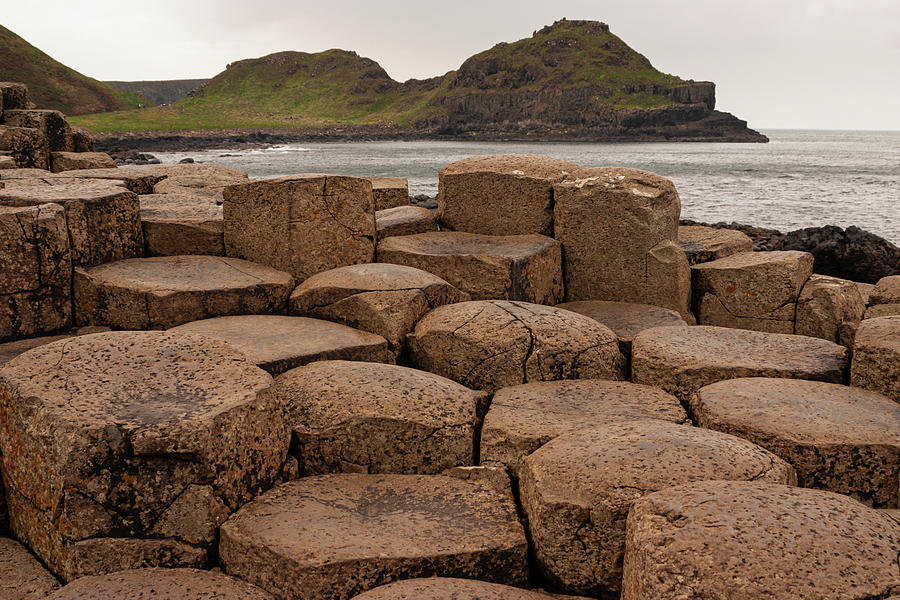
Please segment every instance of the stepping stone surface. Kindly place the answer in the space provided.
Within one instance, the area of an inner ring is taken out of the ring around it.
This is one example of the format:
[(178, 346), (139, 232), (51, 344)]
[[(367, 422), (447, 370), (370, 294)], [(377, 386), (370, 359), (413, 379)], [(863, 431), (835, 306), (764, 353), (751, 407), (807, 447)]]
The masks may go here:
[(437, 231), (438, 227), (436, 213), (426, 208), (413, 206), (398, 206), (398, 207), (380, 210), (376, 211), (376, 229), (378, 239), (385, 239), (389, 237), (408, 235)]
[(474, 580), (443, 577), (426, 578), (403, 580), (381, 586), (355, 597), (355, 600), (504, 600), (548, 600), (559, 597), (540, 590), (533, 590)]
[(553, 307), (521, 302), (493, 301), (475, 301), (439, 307), (422, 318), (408, 340), (413, 361), (421, 368), (452, 379), (468, 387), (491, 392), (502, 387), (537, 381), (568, 379), (606, 379), (619, 380), (624, 378), (625, 361), (618, 349), (617, 338), (612, 331), (590, 318)]
[(392, 349), (398, 352), (404, 348), (406, 336), (424, 314), (438, 306), (470, 300), (469, 296), (435, 275), (415, 268), (383, 263), (342, 267), (314, 275), (305, 281), (290, 295), (290, 313), (332, 320), (380, 335), (387, 339)]
[(900, 403), (900, 315), (866, 319), (861, 322), (854, 339), (853, 358), (850, 371), (850, 381), (851, 385), (878, 392)]
[(865, 314), (865, 304), (856, 283), (848, 280), (813, 274), (802, 289), (797, 303), (795, 321), (795, 333), (841, 343), (841, 334), (842, 326), (855, 327)]
[(108, 154), (101, 152), (51, 152), (51, 163), (52, 171), (56, 173), (60, 172), (84, 169), (103, 168), (117, 168), (115, 161)]
[(517, 478), (524, 458), (551, 440), (570, 431), (616, 422), (630, 422), (643, 419), (658, 419), (676, 423), (685, 423), (688, 418), (678, 399), (658, 388), (625, 382), (594, 380), (565, 380), (559, 381), (529, 383), (500, 389), (495, 393), (484, 421), (481, 437), (481, 462), (503, 462)]
[(450, 230), (497, 236), (528, 234), (553, 235), (553, 185), (581, 168), (576, 164), (544, 156), (534, 155), (485, 155), (466, 158), (447, 165), (439, 172), (439, 211), (441, 220)]
[(165, 329), (188, 322), (212, 317), (239, 314), (283, 313), (294, 282), (290, 275), (259, 264), (232, 258), (205, 256), (173, 256), (123, 260), (87, 269), (76, 269), (74, 287), (76, 321), (82, 325), (105, 325), (125, 329)]
[(382, 263), (400, 264), (421, 269), (434, 274), (467, 293), (475, 300), (505, 299), (548, 304), (554, 304), (562, 299), (564, 294), (561, 266), (561, 247), (558, 241), (538, 235), (491, 236), (449, 231), (394, 237), (381, 240), (378, 245), (378, 260)]
[(224, 574), (194, 569), (172, 569), (148, 568), (124, 571), (102, 576), (85, 577), (74, 581), (49, 596), (48, 600), (203, 600), (211, 599), (232, 600), (274, 600), (272, 596), (259, 588)]
[(226, 572), (262, 587), (280, 599), (345, 599), (392, 580), (435, 575), (479, 579), (521, 586), (527, 579), (526, 564), (527, 545), (510, 490), (475, 481), (465, 481), (452, 477), (428, 475), (346, 475), (315, 476), (282, 484), (245, 506), (221, 527), (220, 558)]
[(43, 600), (54, 590), (59, 587), (59, 583), (29, 552), (26, 548), (14, 540), (6, 538), (0, 538), (0, 596), (5, 600)]
[(457, 466), (472, 465), (474, 460), (474, 436), (488, 399), (486, 394), (474, 391), (440, 376), (404, 367), (361, 362), (323, 361), (287, 372), (276, 381), (274, 393), (286, 411), (288, 426), (293, 431), (292, 452), (298, 461), (301, 475), (346, 471), (350, 472), (432, 474)]
[(745, 378), (718, 382), (700, 389), (690, 402), (691, 412), (698, 425), (747, 439), (769, 450), (794, 466), (801, 486), (818, 488), (849, 495), (877, 508), (900, 506), (900, 405), (877, 393), (845, 386), (811, 381), (763, 378)]
[(703, 386), (722, 380), (743, 377), (775, 377), (814, 380), (843, 384), (847, 362), (847, 349), (834, 343), (814, 338), (718, 327), (697, 326), (693, 327), (664, 327), (645, 330), (635, 337), (632, 348), (632, 382), (658, 386), (685, 401)]
[(146, 169), (126, 167), (118, 167), (116, 168), (84, 169), (68, 171), (55, 175), (55, 177), (65, 179), (93, 179), (108, 180), (113, 183), (123, 186), (134, 193), (140, 195), (153, 193), (154, 186), (166, 176), (161, 174), (155, 174)]
[(701, 226), (678, 226), (678, 241), (681, 248), (685, 253), (690, 265), (716, 260), (735, 254), (753, 251), (753, 240), (741, 231)]
[(209, 200), (196, 196), (169, 194), (153, 194), (140, 196), (141, 222), (148, 256), (172, 256), (190, 254), (218, 256), (224, 255), (224, 243), (222, 207)]
[(165, 332), (113, 332), (73, 338), (42, 346), (16, 358), (0, 369), (0, 448), (12, 530), (63, 580), (143, 566), (204, 566), (218, 524), (233, 510), (273, 484), (286, 455), (288, 441), (280, 411), (266, 393), (272, 377), (247, 361), (235, 348), (215, 339)]
[(221, 317), (191, 322), (171, 329), (172, 332), (195, 334), (215, 338), (228, 343), (245, 355), (249, 361), (274, 375), (314, 361), (341, 359), (347, 360), (394, 363), (394, 357), (383, 337), (335, 323), (312, 318), (271, 315), (242, 315)]
[(820, 600), (826, 598), (862, 599), (887, 597), (900, 586), (900, 574), (896, 562), (900, 538), (900, 526), (881, 512), (864, 506), (852, 498), (827, 492), (756, 482), (707, 481), (673, 488), (647, 496), (634, 504), (628, 522), (622, 600), (696, 600), (712, 598), (737, 598), (749, 600)]
[(206, 200), (220, 205), (224, 201), (223, 191), (225, 187), (238, 184), (249, 183), (250, 181), (246, 173), (225, 167), (202, 164), (178, 164), (152, 167), (148, 171), (156, 175), (166, 177), (153, 186), (153, 194), (165, 194), (188, 195)]
[(622, 555), (624, 551), (626, 518), (633, 503), (647, 494), (679, 484), (702, 480), (759, 480), (792, 485), (796, 483), (796, 473), (786, 462), (746, 440), (717, 432), (656, 420), (649, 420), (626, 424), (613, 424), (575, 431), (554, 439), (526, 458), (520, 476), (520, 494), (534, 545), (537, 564), (546, 577), (566, 591), (594, 595), (620, 591)]
[(374, 202), (376, 211), (380, 211), (409, 205), (409, 199), (408, 180), (404, 178), (384, 177), (364, 177), (372, 183)]

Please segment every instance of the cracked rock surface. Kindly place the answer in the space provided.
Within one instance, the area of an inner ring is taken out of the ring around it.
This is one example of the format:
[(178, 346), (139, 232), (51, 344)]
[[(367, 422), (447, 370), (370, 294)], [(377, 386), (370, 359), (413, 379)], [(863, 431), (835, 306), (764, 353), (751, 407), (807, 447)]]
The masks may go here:
[(276, 375), (310, 362), (322, 360), (342, 360), (393, 363), (395, 359), (385, 339), (378, 335), (357, 330), (338, 323), (312, 318), (271, 315), (239, 315), (214, 318), (191, 322), (171, 329), (172, 332), (189, 333), (215, 338), (227, 342), (242, 352), (248, 360), (272, 374)]
[(529, 382), (568, 379), (601, 379), (620, 380), (624, 378), (625, 360), (619, 351), (617, 338), (611, 330), (590, 318), (553, 307), (535, 304), (494, 300), (466, 302), (439, 307), (422, 318), (408, 338), (412, 359), (420, 368), (449, 378), (471, 388), (492, 392), (500, 388)]
[(174, 569), (146, 568), (123, 571), (108, 575), (83, 577), (70, 583), (49, 596), (47, 600), (259, 600), (273, 600), (271, 595), (257, 587), (224, 574), (187, 568)]
[(412, 267), (384, 263), (344, 266), (314, 275), (297, 287), (290, 296), (290, 313), (327, 319), (380, 335), (388, 340), (393, 351), (399, 352), (404, 349), (406, 336), (424, 314), (439, 306), (470, 300), (469, 296), (435, 275)]
[(526, 589), (481, 581), (446, 577), (431, 577), (399, 581), (378, 587), (355, 597), (354, 600), (515, 600), (548, 600), (561, 597), (541, 590)]
[(109, 263), (86, 269), (75, 269), (74, 288), (76, 322), (82, 325), (104, 325), (124, 329), (164, 329), (192, 321), (225, 315), (283, 313), (294, 282), (290, 275), (259, 264), (232, 258), (195, 255), (130, 259)]
[(544, 304), (554, 304), (563, 299), (564, 292), (561, 264), (561, 247), (558, 241), (539, 235), (492, 236), (450, 231), (442, 231), (413, 235), (397, 236), (381, 240), (378, 245), (378, 262), (410, 266), (430, 272), (469, 294), (475, 300), (507, 299)]
[(59, 587), (59, 583), (29, 552), (26, 548), (14, 540), (0, 537), (0, 596), (5, 600), (45, 600), (50, 593)]
[(282, 414), (269, 395), (272, 377), (246, 360), (235, 347), (211, 338), (166, 332), (112, 332), (78, 337), (44, 345), (16, 358), (0, 369), (0, 445), (12, 529), (62, 580), (144, 566), (204, 566), (218, 526), (231, 511), (272, 485), (284, 462), (288, 441)]
[(140, 196), (140, 215), (147, 256), (172, 256), (194, 254), (199, 255), (224, 256), (224, 238), (223, 209), (209, 198), (193, 195), (168, 193), (166, 194), (152, 194)]
[(850, 371), (850, 381), (851, 385), (878, 392), (900, 403), (900, 314), (862, 320), (856, 333), (853, 349), (853, 358)]
[(702, 480), (757, 480), (796, 485), (796, 475), (792, 467), (776, 456), (745, 440), (718, 432), (657, 420), (647, 420), (624, 424), (612, 424), (579, 430), (557, 437), (526, 458), (520, 476), (522, 505), (527, 515), (538, 567), (552, 582), (569, 592), (593, 595), (615, 593), (621, 589), (621, 562), (625, 547), (625, 522), (632, 504), (646, 494), (675, 485)]
[(720, 327), (697, 326), (693, 327), (663, 327), (647, 329), (634, 338), (632, 349), (632, 382), (658, 386), (686, 402), (692, 394), (704, 386), (722, 380), (743, 377), (774, 377), (813, 380), (843, 384), (848, 361), (847, 349), (832, 342), (815, 338)]
[(371, 181), (361, 178), (326, 175), (297, 175), (283, 178), (257, 181), (227, 187), (224, 191), (224, 221), (226, 254), (266, 265), (290, 273), (299, 283), (317, 273), (342, 266), (373, 262), (375, 255), (375, 212)]
[(900, 405), (877, 393), (841, 385), (801, 380), (762, 378), (743, 378), (719, 382), (702, 388), (691, 398), (690, 405), (693, 418), (698, 425), (747, 439), (769, 450), (794, 466), (801, 486), (818, 488), (852, 496), (876, 508), (900, 508)]
[(526, 566), (527, 545), (508, 484), (503, 490), (490, 483), (438, 475), (370, 475), (344, 474), (309, 477), (280, 485), (239, 510), (223, 526), (219, 553), (226, 572), (264, 588), (279, 599), (346, 599), (392, 580), (431, 576), (462, 577), (520, 586), (527, 581)]
[(741, 231), (701, 226), (678, 226), (678, 243), (685, 253), (690, 265), (716, 260), (735, 254), (753, 251), (753, 242), (751, 238)]
[(438, 230), (437, 218), (435, 213), (427, 208), (412, 206), (398, 206), (398, 207), (380, 210), (376, 211), (376, 228), (378, 240), (394, 236), (412, 235)]
[(698, 600), (712, 598), (737, 598), (749, 600), (815, 600), (828, 599), (867, 600), (889, 598), (900, 590), (900, 570), (897, 565), (897, 553), (900, 546), (900, 526), (883, 511), (874, 510), (849, 497), (827, 492), (759, 482), (707, 481), (676, 487), (650, 495), (636, 502), (628, 519), (622, 600)]
[(342, 472), (434, 474), (456, 466), (474, 465), (475, 434), (487, 401), (486, 395), (434, 374), (399, 366), (347, 361), (321, 361), (293, 370), (277, 379), (273, 392), (287, 413), (288, 426), (293, 433), (292, 452), (298, 461), (301, 475)]

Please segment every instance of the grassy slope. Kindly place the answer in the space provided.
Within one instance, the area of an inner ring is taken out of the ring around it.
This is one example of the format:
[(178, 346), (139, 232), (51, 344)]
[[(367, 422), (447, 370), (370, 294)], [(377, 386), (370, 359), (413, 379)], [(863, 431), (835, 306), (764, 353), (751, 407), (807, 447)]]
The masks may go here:
[(187, 80), (150, 81), (108, 81), (102, 82), (115, 89), (123, 92), (140, 93), (152, 105), (171, 104), (183, 98), (202, 84), (208, 81), (208, 79), (189, 79)]
[(39, 108), (60, 110), (68, 115), (103, 111), (113, 111), (136, 107), (142, 99), (136, 94), (129, 94), (115, 90), (109, 86), (79, 73), (53, 59), (8, 29), (0, 27), (0, 81), (22, 82), (28, 85), (30, 98)]

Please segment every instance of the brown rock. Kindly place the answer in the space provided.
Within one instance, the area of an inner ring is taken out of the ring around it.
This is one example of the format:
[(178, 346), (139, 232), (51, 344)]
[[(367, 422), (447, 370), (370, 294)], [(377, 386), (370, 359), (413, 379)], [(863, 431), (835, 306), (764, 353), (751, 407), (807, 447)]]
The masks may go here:
[(4, 186), (10, 183), (9, 182), (23, 179), (44, 178), (53, 178), (58, 176), (45, 169), (29, 168), (18, 168), (13, 170), (7, 170), (0, 172), (0, 182), (3, 182)]
[(123, 186), (133, 193), (140, 195), (153, 193), (153, 188), (155, 184), (162, 180), (165, 176), (153, 174), (146, 169), (124, 167), (117, 168), (97, 168), (72, 170), (57, 174), (58, 178), (73, 179), (99, 179), (108, 180)]
[(259, 588), (224, 574), (186, 568), (178, 569), (147, 568), (116, 572), (108, 575), (84, 577), (74, 581), (49, 596), (48, 600), (148, 600), (206, 600), (212, 599), (231, 600), (273, 600), (273, 597)]
[(566, 181), (554, 186), (555, 210), (555, 236), (563, 245), (567, 301), (598, 300), (646, 303), (676, 310), (686, 318), (690, 311), (690, 272), (687, 260), (677, 241), (678, 220), (681, 206), (678, 194), (672, 182), (654, 174), (633, 169), (605, 167), (581, 170)]
[(532, 590), (481, 581), (444, 577), (430, 577), (399, 581), (378, 587), (355, 597), (354, 600), (549, 600), (553, 598), (561, 600), (560, 596), (552, 595), (542, 590)]
[(850, 371), (850, 385), (878, 392), (897, 402), (900, 402), (900, 316), (886, 316), (863, 320), (856, 332), (853, 350), (853, 358)]
[(438, 306), (469, 300), (469, 296), (435, 275), (412, 267), (384, 263), (346, 266), (316, 274), (305, 281), (290, 295), (290, 313), (327, 319), (377, 334), (385, 338), (394, 352), (399, 354), (405, 347), (406, 337), (421, 317)]
[(143, 256), (143, 238), (140, 225), (139, 202), (135, 195), (119, 186), (107, 181), (76, 181), (59, 178), (31, 179), (5, 181), (0, 193), (0, 206), (36, 206), (52, 202), (61, 205), (64, 209), (70, 244), (72, 264), (77, 267), (87, 267), (127, 258)]
[(411, 235), (430, 232), (438, 230), (436, 213), (428, 209), (414, 206), (399, 206), (397, 207), (376, 211), (376, 228), (378, 240), (396, 236)]
[(386, 177), (363, 177), (372, 183), (375, 208), (376, 211), (395, 208), (409, 205), (409, 199), (408, 180), (404, 178)]
[(214, 203), (221, 204), (224, 199), (223, 192), (225, 187), (249, 182), (247, 173), (224, 167), (201, 164), (180, 164), (154, 167), (147, 170), (152, 174), (166, 177), (154, 185), (154, 194), (166, 194), (187, 195), (203, 198)]
[(46, 136), (38, 129), (0, 125), (0, 150), (9, 151), (16, 165), (21, 168), (27, 168), (48, 169), (50, 164)]
[(865, 304), (859, 292), (858, 286), (852, 281), (819, 275), (812, 275), (803, 287), (797, 303), (795, 322), (795, 334), (821, 338), (839, 343), (841, 327), (845, 324), (856, 325), (865, 315)]
[(275, 375), (314, 361), (343, 359), (344, 360), (394, 363), (394, 355), (389, 351), (387, 342), (380, 336), (364, 332), (339, 324), (321, 320), (300, 317), (255, 315), (229, 316), (190, 322), (175, 328), (172, 332), (191, 333), (216, 338), (229, 343), (243, 353), (251, 362)]
[(125, 329), (164, 329), (192, 321), (225, 315), (284, 313), (293, 281), (289, 275), (264, 266), (236, 259), (208, 256), (174, 256), (123, 260), (86, 269), (75, 269), (74, 290), (76, 322), (81, 325), (104, 325)]
[(18, 168), (14, 158), (10, 155), (0, 155), (0, 170), (5, 170), (14, 169)]
[(76, 152), (95, 152), (95, 140), (93, 134), (88, 130), (81, 127), (73, 126), (72, 128), (73, 144), (73, 150)]
[(495, 393), (482, 428), (480, 449), (482, 462), (498, 462), (507, 466), (514, 477), (518, 478), (524, 458), (548, 442), (568, 432), (600, 425), (646, 419), (657, 419), (678, 423), (688, 422), (687, 415), (676, 398), (654, 387), (622, 382), (595, 380), (567, 380), (529, 383), (500, 389)]
[(606, 327), (587, 317), (552, 307), (521, 302), (493, 301), (474, 301), (439, 307), (422, 318), (408, 339), (413, 360), (419, 367), (454, 380), (468, 387), (492, 392), (499, 388), (528, 382), (567, 379), (623, 379), (626, 361), (619, 351), (616, 335)]
[(848, 349), (828, 341), (807, 337), (716, 327), (699, 326), (695, 327), (664, 327), (645, 330), (635, 337), (632, 348), (632, 382), (656, 385), (685, 401), (703, 386), (722, 380), (743, 377), (775, 377), (823, 381), (833, 383), (842, 383), (848, 362)]
[(33, 338), (28, 338), (4, 343), (0, 343), (0, 368), (4, 365), (21, 354), (37, 347), (57, 341), (81, 335), (87, 335), (95, 333), (104, 333), (110, 330), (104, 327), (83, 327), (81, 328), (73, 329), (57, 335), (45, 336)]
[(698, 425), (747, 439), (764, 447), (796, 467), (800, 486), (818, 488), (848, 495), (877, 508), (900, 506), (900, 426), (900, 405), (877, 393), (835, 384), (787, 379), (747, 378), (719, 382), (700, 389), (690, 400), (691, 412)]
[(287, 412), (288, 425), (293, 431), (292, 451), (299, 463), (301, 476), (334, 472), (436, 474), (454, 466), (472, 465), (474, 460), (475, 433), (487, 402), (487, 394), (473, 391), (443, 377), (404, 367), (361, 362), (325, 361), (311, 364), (291, 371), (278, 378), (273, 392)]
[(435, 575), (478, 579), (514, 585), (527, 581), (526, 564), (527, 545), (509, 487), (502, 491), (489, 484), (436, 475), (365, 475), (345, 474), (310, 477), (282, 484), (241, 509), (222, 526), (220, 558), (226, 571), (268, 591), (280, 599), (345, 599), (392, 580)]
[(171, 194), (151, 194), (140, 197), (141, 220), (147, 256), (171, 256), (193, 254), (215, 256), (224, 256), (224, 228), (222, 207), (202, 197)]
[(564, 292), (561, 265), (561, 246), (557, 241), (540, 235), (490, 236), (456, 232), (432, 232), (423, 234), (394, 237), (381, 240), (378, 245), (378, 260), (382, 263), (400, 264), (421, 269), (434, 274), (470, 295), (474, 300), (506, 299), (545, 304), (554, 304), (563, 298)]
[(880, 279), (872, 290), (869, 301), (870, 305), (893, 304), (900, 304), (900, 275), (894, 275)]
[(144, 566), (203, 566), (213, 535), (191, 545), (199, 523), (219, 523), (229, 513), (272, 484), (284, 461), (288, 441), (281, 411), (269, 393), (272, 377), (247, 361), (235, 348), (219, 340), (169, 332), (115, 332), (78, 337), (42, 346), (16, 358), (0, 369), (0, 445), (12, 529), (62, 580)]
[(2, 101), (0, 101), (0, 105), (5, 110), (27, 109), (29, 104), (28, 97), (28, 90), (26, 85), (22, 83), (10, 82), (0, 82), (0, 97), (2, 97)]
[(710, 481), (675, 487), (648, 496), (636, 502), (628, 519), (622, 600), (694, 600), (717, 598), (784, 600), (820, 600), (826, 598), (885, 598), (900, 585), (900, 573), (896, 565), (897, 549), (900, 545), (900, 528), (888, 517), (848, 497), (832, 493), (758, 482)]
[(45, 600), (49, 594), (59, 587), (58, 581), (31, 555), (25, 547), (13, 540), (5, 538), (0, 538), (0, 596), (5, 600)]
[(858, 282), (854, 282), (856, 285), (864, 302), (868, 307), (871, 294), (874, 290), (875, 284), (866, 283)]
[(4, 340), (60, 330), (71, 325), (72, 318), (71, 299), (71, 283), (72, 263), (63, 207), (56, 204), (44, 204), (39, 206), (17, 207), (0, 206), (0, 340)]
[(108, 154), (101, 152), (67, 152), (57, 151), (51, 153), (51, 161), (52, 171), (56, 173), (60, 172), (83, 169), (108, 168), (114, 168), (117, 166), (115, 162)]
[(227, 255), (254, 261), (290, 273), (299, 283), (319, 272), (346, 265), (373, 262), (375, 243), (374, 203), (370, 181), (358, 178), (327, 175), (298, 175), (279, 179), (265, 180), (227, 187), (224, 192), (225, 247)]
[(47, 144), (46, 148), (48, 152), (71, 152), (73, 148), (72, 131), (62, 112), (54, 110), (40, 110), (22, 109), (12, 110), (5, 108), (3, 114), (4, 124), (10, 127), (17, 127), (37, 129), (43, 133)]
[(753, 240), (742, 231), (701, 226), (679, 226), (677, 231), (679, 245), (685, 253), (690, 265), (708, 262), (736, 254), (753, 251)]
[(538, 567), (547, 578), (565, 591), (593, 595), (615, 593), (621, 589), (621, 562), (625, 547), (625, 525), (628, 512), (636, 500), (652, 492), (683, 483), (706, 480), (758, 480), (791, 485), (796, 484), (796, 473), (786, 462), (746, 440), (717, 432), (655, 420), (625, 424), (613, 424), (575, 431), (561, 436), (543, 446), (524, 460), (520, 483), (522, 505), (527, 517)]
[(879, 304), (871, 306), (865, 311), (864, 319), (871, 319), (888, 316), (900, 315), (900, 303), (896, 304)]

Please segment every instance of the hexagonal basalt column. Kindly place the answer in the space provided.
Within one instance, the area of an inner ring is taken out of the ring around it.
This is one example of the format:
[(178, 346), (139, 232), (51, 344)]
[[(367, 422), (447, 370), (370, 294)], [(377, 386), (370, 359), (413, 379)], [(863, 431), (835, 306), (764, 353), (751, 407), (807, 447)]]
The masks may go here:
[(123, 571), (108, 575), (83, 577), (70, 583), (49, 596), (48, 600), (149, 600), (273, 600), (271, 595), (257, 587), (224, 574), (185, 568), (178, 569), (146, 568)]

